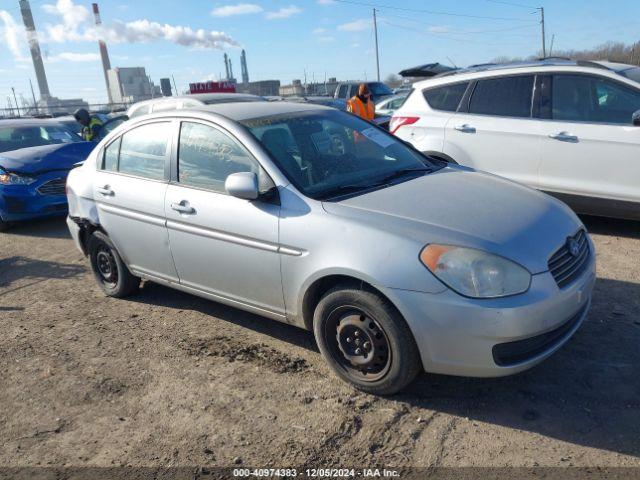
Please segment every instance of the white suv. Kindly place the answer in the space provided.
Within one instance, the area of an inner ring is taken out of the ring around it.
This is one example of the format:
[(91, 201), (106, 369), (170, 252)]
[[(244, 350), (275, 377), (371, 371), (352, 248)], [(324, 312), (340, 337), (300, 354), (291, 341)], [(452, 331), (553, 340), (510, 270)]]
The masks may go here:
[(623, 218), (640, 219), (640, 67), (604, 62), (587, 62), (562, 59), (545, 59), (529, 63), (480, 65), (459, 70), (416, 83), (406, 102), (394, 113), (389, 130), (422, 152), (442, 159), (500, 175), (553, 194), (568, 203), (578, 212)]

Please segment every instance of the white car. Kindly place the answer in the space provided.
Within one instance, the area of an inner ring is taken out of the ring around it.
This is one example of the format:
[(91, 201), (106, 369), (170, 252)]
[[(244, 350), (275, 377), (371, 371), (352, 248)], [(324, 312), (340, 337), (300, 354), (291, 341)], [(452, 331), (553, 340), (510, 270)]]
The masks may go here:
[(377, 115), (387, 115), (391, 116), (404, 102), (409, 92), (403, 92), (386, 98), (382, 100), (375, 105), (375, 111)]
[(415, 84), (412, 92), (391, 120), (390, 131), (422, 152), (452, 162), (497, 174), (547, 192), (562, 199), (581, 213), (640, 220), (640, 68), (629, 65), (556, 59), (546, 59), (527, 63), (480, 65), (447, 73)]

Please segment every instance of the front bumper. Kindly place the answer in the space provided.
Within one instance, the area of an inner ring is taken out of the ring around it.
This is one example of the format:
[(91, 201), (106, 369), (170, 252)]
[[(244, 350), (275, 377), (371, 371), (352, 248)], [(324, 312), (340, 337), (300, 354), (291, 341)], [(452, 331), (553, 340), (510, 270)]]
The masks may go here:
[(28, 185), (0, 185), (0, 218), (4, 221), (18, 221), (36, 218), (62, 215), (66, 214), (68, 207), (66, 196), (62, 190), (59, 194), (43, 194), (38, 190), (44, 185), (54, 180), (66, 181), (67, 171), (54, 171), (39, 176), (35, 183)]
[(533, 275), (530, 289), (524, 294), (498, 299), (477, 300), (463, 297), (450, 290), (438, 294), (383, 288), (382, 290), (401, 312), (413, 333), (419, 349), (425, 371), (444, 374), (480, 377), (491, 377), (509, 375), (525, 370), (544, 360), (556, 351), (577, 331), (587, 314), (595, 281), (595, 253), (591, 244), (591, 259), (580, 277), (561, 290), (549, 272)]

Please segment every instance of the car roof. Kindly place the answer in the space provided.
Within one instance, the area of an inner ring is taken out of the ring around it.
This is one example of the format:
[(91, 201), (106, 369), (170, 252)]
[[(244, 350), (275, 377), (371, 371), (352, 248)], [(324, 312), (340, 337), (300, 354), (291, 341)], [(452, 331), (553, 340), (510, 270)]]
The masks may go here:
[(436, 77), (442, 77), (467, 73), (481, 72), (517, 68), (528, 68), (552, 66), (569, 67), (589, 67), (610, 70), (607, 66), (595, 61), (577, 60), (561, 57), (548, 57), (535, 60), (500, 63), (488, 63), (478, 64), (456, 69), (436, 75)]
[[(210, 105), (195, 108), (179, 110), (182, 112), (193, 110), (216, 113), (235, 121), (241, 121), (249, 119), (300, 112), (319, 111), (336, 111), (333, 108), (320, 105), (297, 102), (231, 102), (225, 103)], [(172, 112), (166, 112), (170, 115)]]
[(553, 57), (536, 60), (502, 63), (492, 63), (480, 64), (458, 69), (415, 82), (414, 87), (420, 88), (428, 86), (444, 85), (458, 80), (463, 81), (473, 80), (477, 77), (491, 77), (493, 73), (500, 74), (502, 73), (507, 74), (528, 73), (526, 69), (530, 69), (534, 71), (551, 71), (558, 69), (567, 71), (590, 72), (597, 70), (609, 77), (622, 78), (619, 74), (619, 69), (613, 68), (613, 64), (609, 64), (606, 62), (601, 62), (581, 60), (575, 60), (559, 57)]
[(26, 119), (0, 119), (0, 128), (5, 127), (26, 127), (30, 126), (34, 127), (41, 126), (48, 126), (52, 124), (56, 124), (63, 125), (56, 119), (40, 119), (30, 118)]
[(207, 101), (229, 99), (245, 98), (256, 99), (262, 99), (262, 97), (255, 95), (251, 94), (239, 93), (225, 93), (221, 92), (219, 93), (206, 93), (183, 95), (173, 98), (188, 99), (195, 99), (206, 103)]

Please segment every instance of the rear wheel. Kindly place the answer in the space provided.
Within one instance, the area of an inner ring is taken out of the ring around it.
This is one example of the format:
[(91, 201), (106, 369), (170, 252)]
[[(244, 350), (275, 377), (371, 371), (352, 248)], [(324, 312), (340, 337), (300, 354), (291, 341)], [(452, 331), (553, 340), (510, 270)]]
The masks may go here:
[(337, 288), (328, 292), (317, 305), (314, 316), (314, 332), (319, 348), (330, 366), (339, 377), (366, 392), (381, 395), (391, 395), (406, 387), (416, 376), (421, 369), (419, 353), (411, 332), (400, 314), (384, 299), (373, 292), (344, 288)]
[(108, 236), (98, 230), (90, 236), (88, 243), (88, 249), (90, 261), (93, 273), (100, 286), (106, 295), (119, 298), (127, 296), (135, 292), (139, 288), (140, 278), (131, 274)]

